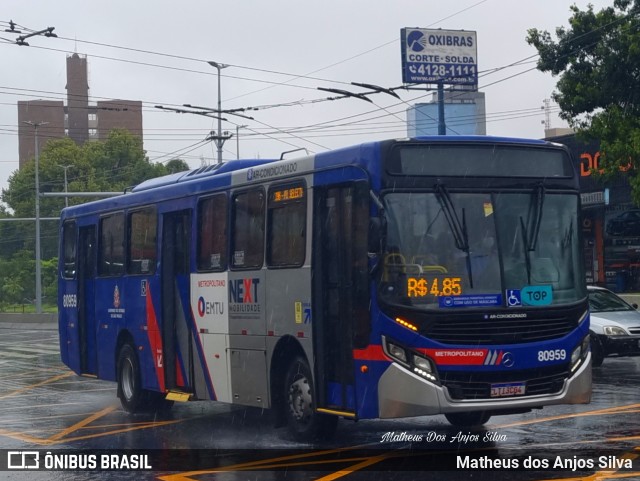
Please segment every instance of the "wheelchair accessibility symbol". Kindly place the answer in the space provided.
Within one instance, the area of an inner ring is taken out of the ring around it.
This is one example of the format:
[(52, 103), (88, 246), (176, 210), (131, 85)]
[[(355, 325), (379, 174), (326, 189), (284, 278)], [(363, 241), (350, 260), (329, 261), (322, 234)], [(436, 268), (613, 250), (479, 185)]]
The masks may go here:
[(521, 295), (521, 291), (519, 290), (506, 290), (507, 306), (510, 307), (514, 307), (521, 306), (522, 304)]

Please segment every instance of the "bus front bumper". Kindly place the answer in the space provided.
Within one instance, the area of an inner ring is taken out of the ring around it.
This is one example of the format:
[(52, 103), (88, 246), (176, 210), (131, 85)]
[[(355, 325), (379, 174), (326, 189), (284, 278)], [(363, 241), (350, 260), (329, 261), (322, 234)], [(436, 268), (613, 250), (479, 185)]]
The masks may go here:
[(378, 386), (379, 418), (396, 418), (459, 412), (484, 411), (493, 411), (526, 409), (558, 404), (584, 404), (590, 402), (591, 392), (591, 352), (571, 378), (565, 380), (563, 388), (558, 393), (532, 396), (510, 397), (495, 399), (467, 400), (452, 400), (446, 388), (432, 383), (394, 363), (390, 365), (381, 377)]

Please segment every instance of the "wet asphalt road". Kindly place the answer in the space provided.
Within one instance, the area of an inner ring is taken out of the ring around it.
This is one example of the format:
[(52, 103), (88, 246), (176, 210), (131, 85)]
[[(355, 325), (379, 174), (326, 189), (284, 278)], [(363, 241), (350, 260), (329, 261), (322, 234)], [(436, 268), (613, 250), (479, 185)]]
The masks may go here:
[(162, 416), (129, 415), (120, 408), (114, 383), (75, 376), (59, 360), (56, 330), (0, 329), (0, 457), (6, 457), (9, 450), (36, 450), (40, 453), (95, 455), (98, 465), (104, 453), (147, 454), (154, 470), (95, 471), (0, 471), (1, 480), (161, 479), (166, 481), (249, 480), (397, 480), (430, 479), (454, 480), (633, 479), (640, 481), (640, 358), (606, 359), (602, 367), (594, 370), (594, 391), (591, 405), (549, 407), (532, 413), (492, 418), (483, 430), (461, 430), (450, 427), (442, 415), (390, 421), (341, 421), (335, 439), (330, 443), (302, 446), (287, 439), (284, 430), (273, 428), (269, 412), (204, 402), (176, 404), (171, 412)]

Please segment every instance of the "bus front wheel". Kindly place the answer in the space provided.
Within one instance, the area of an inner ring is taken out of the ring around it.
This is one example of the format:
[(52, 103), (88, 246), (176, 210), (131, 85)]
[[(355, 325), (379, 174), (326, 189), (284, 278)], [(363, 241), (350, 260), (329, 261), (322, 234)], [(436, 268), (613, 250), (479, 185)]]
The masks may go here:
[(475, 412), (451, 413), (446, 413), (445, 416), (449, 423), (457, 427), (468, 427), (479, 426), (484, 424), (488, 422), (491, 417), (489, 413), (482, 411), (477, 411)]
[(590, 336), (590, 345), (592, 360), (592, 367), (600, 367), (603, 363), (605, 357), (604, 348), (600, 340), (596, 336), (595, 334), (591, 333)]
[(140, 370), (137, 355), (133, 347), (129, 344), (124, 344), (121, 348), (118, 355), (117, 370), (118, 378), (118, 396), (124, 409), (128, 412), (133, 413), (140, 412), (143, 407), (145, 397), (144, 392), (141, 386)]
[(337, 425), (337, 417), (316, 412), (315, 392), (310, 368), (306, 360), (298, 356), (290, 363), (285, 379), (285, 386), (284, 398), (286, 411), (287, 425), (294, 438), (299, 441), (310, 441), (330, 438), (333, 434)]

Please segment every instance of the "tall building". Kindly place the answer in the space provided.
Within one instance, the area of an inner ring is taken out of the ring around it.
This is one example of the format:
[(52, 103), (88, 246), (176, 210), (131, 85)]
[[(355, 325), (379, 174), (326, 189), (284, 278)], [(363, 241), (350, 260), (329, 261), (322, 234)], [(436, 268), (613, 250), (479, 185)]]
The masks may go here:
[(18, 126), (19, 148), (19, 165), (20, 169), (29, 160), (35, 158), (35, 130), (37, 124), (38, 134), (38, 148), (41, 152), (47, 141), (53, 138), (61, 138), (65, 136), (65, 120), (64, 103), (61, 101), (39, 100), (32, 101), (18, 101)]
[[(476, 91), (452, 90), (445, 92), (444, 102), (446, 135), (486, 135), (486, 119), (485, 94)], [(439, 110), (437, 93), (433, 93), (432, 102), (424, 103), (419, 103), (407, 109), (407, 132), (409, 137), (432, 135), (438, 135), (439, 129)]]
[(133, 134), (143, 137), (142, 126), (142, 101), (118, 100), (112, 100), (110, 101), (98, 101), (96, 108), (90, 110), (90, 115), (95, 112), (95, 127), (90, 122), (90, 139), (105, 140), (108, 136), (110, 131), (116, 128), (122, 128), (128, 130)]
[(38, 146), (40, 152), (49, 139), (69, 137), (79, 145), (92, 140), (105, 140), (113, 128), (123, 128), (142, 138), (143, 134), (142, 123), (142, 105), (141, 101), (122, 100), (100, 101), (93, 105), (89, 104), (89, 91), (87, 59), (75, 53), (66, 59), (67, 83), (66, 81), (67, 98), (66, 107), (62, 101), (35, 100), (18, 102), (19, 167), (21, 167), (35, 156), (35, 128), (32, 124), (38, 124)]
[(89, 100), (88, 98), (89, 90), (87, 64), (87, 59), (81, 57), (76, 53), (66, 58), (67, 70), (67, 82), (66, 86), (67, 94), (67, 114), (66, 121), (67, 135), (79, 145), (81, 145), (89, 139), (89, 126), (88, 122), (89, 114)]

